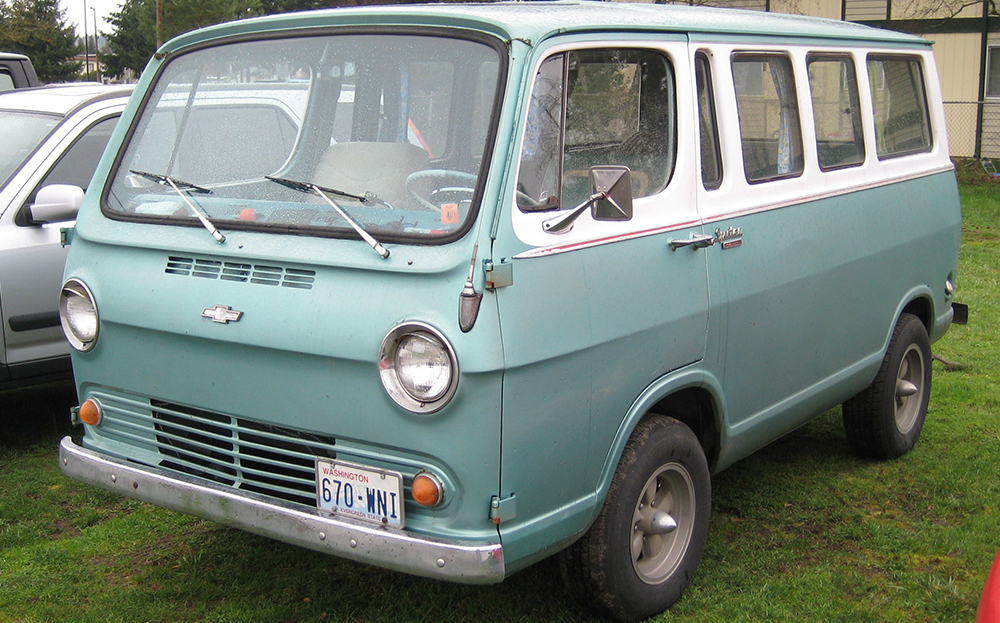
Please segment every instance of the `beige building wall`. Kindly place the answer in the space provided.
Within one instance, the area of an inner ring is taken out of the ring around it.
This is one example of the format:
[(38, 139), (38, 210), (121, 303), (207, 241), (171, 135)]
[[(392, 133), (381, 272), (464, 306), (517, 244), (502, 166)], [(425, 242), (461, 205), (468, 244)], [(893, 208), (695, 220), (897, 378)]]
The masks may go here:
[(771, 0), (771, 11), (776, 12), (798, 14), (839, 20), (841, 16), (841, 4), (840, 0)]
[(975, 135), (978, 110), (979, 70), (981, 35), (977, 33), (955, 33), (953, 34), (937, 34), (926, 37), (934, 41), (933, 49), (944, 102), (950, 153), (954, 156), (972, 156), (975, 152)]
[(929, 35), (924, 37), (933, 41), (933, 49), (944, 101), (974, 101), (978, 100), (981, 33), (950, 33)]

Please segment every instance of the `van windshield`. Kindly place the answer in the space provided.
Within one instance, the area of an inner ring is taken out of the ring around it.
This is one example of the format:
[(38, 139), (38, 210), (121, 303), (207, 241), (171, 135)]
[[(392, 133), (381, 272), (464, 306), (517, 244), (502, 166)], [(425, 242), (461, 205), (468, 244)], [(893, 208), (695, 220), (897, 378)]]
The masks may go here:
[[(103, 207), (110, 217), (201, 226), (190, 202), (221, 230), (249, 229), (279, 233), (356, 237), (356, 231), (340, 212), (344, 211), (368, 232), (386, 240), (448, 239), (461, 232), (475, 213), (481, 190), (482, 166), (492, 125), (502, 61), (496, 49), (479, 41), (414, 34), (388, 33), (339, 35), (239, 42), (202, 49), (176, 57), (165, 67), (137, 120)], [(323, 188), (336, 206), (319, 195), (281, 181)], [(156, 181), (164, 176), (187, 184), (177, 188)]]

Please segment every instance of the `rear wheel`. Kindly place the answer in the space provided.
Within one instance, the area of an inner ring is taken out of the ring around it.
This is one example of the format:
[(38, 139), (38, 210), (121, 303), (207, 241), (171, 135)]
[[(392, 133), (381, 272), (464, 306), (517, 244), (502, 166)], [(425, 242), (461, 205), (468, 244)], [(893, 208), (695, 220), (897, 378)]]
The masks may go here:
[(640, 422), (629, 441), (617, 469), (607, 498), (597, 519), (586, 535), (562, 554), (559, 561), (563, 577), (572, 591), (623, 621), (641, 620), (665, 610), (678, 600), (690, 582), (701, 556), (709, 527), (711, 486), (708, 465), (699, 441), (688, 427), (675, 419), (663, 416), (651, 416)]
[(850, 446), (857, 454), (871, 458), (890, 459), (899, 457), (914, 447), (920, 435), (925, 418), (931, 389), (931, 353), (928, 335), (922, 322), (915, 316), (904, 312), (895, 327), (884, 359), (875, 379), (869, 387), (843, 404), (843, 421)]

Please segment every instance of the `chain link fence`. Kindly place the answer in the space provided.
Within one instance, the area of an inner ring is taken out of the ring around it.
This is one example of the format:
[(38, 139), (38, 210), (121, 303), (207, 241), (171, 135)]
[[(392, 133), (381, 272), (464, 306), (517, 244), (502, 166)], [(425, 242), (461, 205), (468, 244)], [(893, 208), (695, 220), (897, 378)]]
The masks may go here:
[[(949, 140), (949, 150), (952, 157), (1000, 158), (1000, 101), (990, 101), (974, 102), (945, 102), (944, 106)], [(977, 141), (977, 132), (982, 134)]]

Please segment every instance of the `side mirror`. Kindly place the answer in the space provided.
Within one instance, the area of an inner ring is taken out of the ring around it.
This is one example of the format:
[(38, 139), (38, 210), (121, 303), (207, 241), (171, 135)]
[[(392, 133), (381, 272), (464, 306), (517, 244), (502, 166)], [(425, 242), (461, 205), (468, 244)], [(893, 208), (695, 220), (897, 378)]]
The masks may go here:
[(631, 173), (629, 168), (624, 166), (596, 166), (590, 169), (590, 182), (591, 196), (600, 196), (592, 205), (592, 219), (599, 221), (626, 221), (631, 220), (633, 213)]
[(78, 186), (63, 184), (53, 184), (41, 188), (36, 195), (35, 202), (29, 205), (25, 209), (27, 221), (32, 224), (41, 224), (62, 222), (75, 219), (84, 197), (84, 190)]
[(590, 207), (592, 218), (597, 221), (626, 221), (631, 220), (633, 213), (631, 171), (625, 166), (604, 165), (592, 167), (589, 171), (590, 197), (570, 212), (561, 214), (542, 222), (542, 228), (546, 233), (563, 234), (570, 231), (576, 219)]

